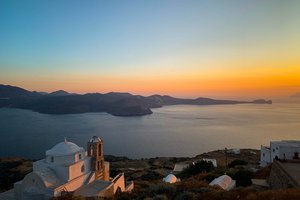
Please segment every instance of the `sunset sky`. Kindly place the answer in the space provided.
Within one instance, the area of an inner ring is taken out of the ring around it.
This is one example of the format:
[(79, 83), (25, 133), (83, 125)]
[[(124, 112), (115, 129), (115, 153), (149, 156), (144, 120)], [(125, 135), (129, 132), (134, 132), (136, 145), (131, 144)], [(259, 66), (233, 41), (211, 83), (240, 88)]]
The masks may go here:
[(195, 97), (202, 96), (218, 98), (270, 98), (280, 96), (287, 96), (300, 91), (300, 1), (254, 0), (250, 1), (242, 0), (166, 1), (162, 0), (77, 1), (73, 0), (65, 1), (17, 1), (1, 0), (0, 5), (0, 83), (14, 85), (31, 90), (51, 92), (60, 89), (78, 93), (95, 92), (103, 93), (112, 91), (127, 92), (144, 95), (157, 94), (166, 94), (182, 97)]

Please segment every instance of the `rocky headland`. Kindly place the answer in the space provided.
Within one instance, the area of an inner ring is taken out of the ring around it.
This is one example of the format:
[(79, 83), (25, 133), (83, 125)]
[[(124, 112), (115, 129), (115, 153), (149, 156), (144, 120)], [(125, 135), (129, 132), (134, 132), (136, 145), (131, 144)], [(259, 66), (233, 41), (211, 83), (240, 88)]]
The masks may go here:
[(165, 95), (155, 95), (149, 96), (133, 95), (129, 93), (122, 93), (112, 92), (104, 94), (98, 93), (76, 94), (71, 93), (61, 90), (50, 93), (30, 91), (18, 87), (7, 85), (0, 85), (0, 108), (2, 107), (26, 109), (47, 114), (71, 114), (93, 112), (105, 112), (117, 116), (139, 116), (152, 114), (151, 108), (158, 108), (167, 105), (213, 105), (236, 104), (243, 104), (247, 103), (258, 104), (272, 104), (271, 100), (260, 99), (252, 101), (224, 100), (219, 100), (201, 97), (194, 99), (189, 99), (177, 98)]

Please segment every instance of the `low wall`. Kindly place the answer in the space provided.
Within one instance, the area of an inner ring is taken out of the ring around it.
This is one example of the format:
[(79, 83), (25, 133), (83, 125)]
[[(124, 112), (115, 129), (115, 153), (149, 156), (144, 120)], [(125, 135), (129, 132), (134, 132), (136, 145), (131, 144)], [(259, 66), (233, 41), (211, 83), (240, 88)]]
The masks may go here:
[(299, 187), (298, 183), (294, 180), (284, 168), (280, 161), (275, 161), (275, 159), (272, 165), (271, 172), (269, 177), (268, 180), (267, 180), (272, 189), (276, 189), (291, 188), (299, 188)]

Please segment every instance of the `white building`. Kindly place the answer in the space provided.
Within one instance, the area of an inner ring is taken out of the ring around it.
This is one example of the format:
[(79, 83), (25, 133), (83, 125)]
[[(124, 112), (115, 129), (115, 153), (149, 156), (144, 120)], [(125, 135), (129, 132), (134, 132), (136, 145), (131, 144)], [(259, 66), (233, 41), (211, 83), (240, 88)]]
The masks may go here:
[(63, 195), (64, 193), (71, 192), (78, 196), (93, 197), (91, 196), (109, 197), (113, 196), (118, 191), (129, 191), (133, 189), (133, 182), (126, 187), (125, 184), (124, 174), (122, 173), (118, 175), (114, 178), (110, 178), (109, 173), (109, 162), (104, 162), (103, 145), (103, 141), (95, 135), (88, 143), (88, 147), (87, 152), (82, 148), (73, 143), (66, 140), (56, 145), (51, 149), (46, 151), (46, 155), (45, 159), (39, 160), (33, 163), (33, 171), (24, 177), (24, 179), (14, 184), (14, 192), (16, 200), (46, 200), (52, 197)]
[(236, 184), (236, 181), (231, 179), (231, 177), (227, 175), (223, 175), (219, 177), (214, 179), (209, 185), (214, 186), (216, 186), (228, 191), (234, 188), (235, 188)]
[(229, 148), (228, 153), (230, 153), (238, 155), (240, 154), (240, 149), (238, 148), (232, 148), (234, 149), (230, 149)]
[(191, 163), (176, 163), (173, 170), (173, 173), (177, 173), (181, 172), (185, 169), (189, 167)]
[(300, 141), (290, 140), (285, 140), (281, 141), (271, 141), (270, 143), (270, 147), (262, 146), (261, 147), (260, 163), (263, 166), (273, 162), (274, 159), (291, 160), (295, 159), (299, 159), (300, 147)]

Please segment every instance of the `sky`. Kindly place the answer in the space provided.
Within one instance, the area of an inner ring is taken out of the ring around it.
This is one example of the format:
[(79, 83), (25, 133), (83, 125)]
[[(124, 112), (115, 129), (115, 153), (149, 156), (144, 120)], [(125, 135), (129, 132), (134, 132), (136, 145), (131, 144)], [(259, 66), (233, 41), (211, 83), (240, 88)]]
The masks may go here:
[(61, 89), (78, 93), (97, 92), (104, 93), (112, 91), (145, 95), (158, 94), (165, 94), (182, 97), (249, 98), (273, 98), (281, 96), (287, 96), (300, 91), (300, 1), (296, 0), (206, 0), (179, 0), (119, 0), (103, 1), (99, 0), (81, 1), (72, 0), (26, 1), (0, 0), (0, 83), (13, 85), (32, 90), (49, 92)]

